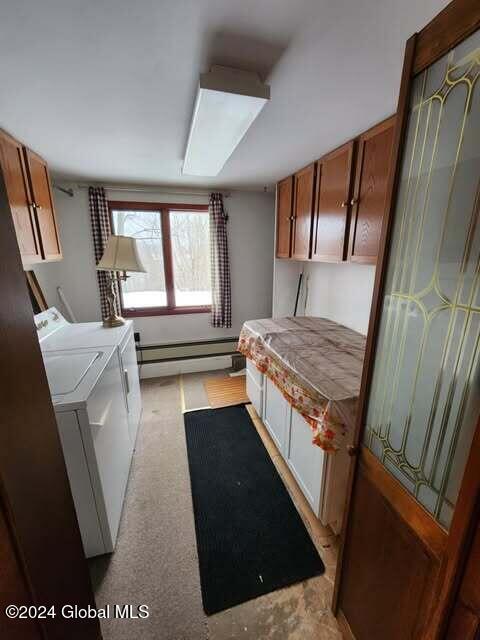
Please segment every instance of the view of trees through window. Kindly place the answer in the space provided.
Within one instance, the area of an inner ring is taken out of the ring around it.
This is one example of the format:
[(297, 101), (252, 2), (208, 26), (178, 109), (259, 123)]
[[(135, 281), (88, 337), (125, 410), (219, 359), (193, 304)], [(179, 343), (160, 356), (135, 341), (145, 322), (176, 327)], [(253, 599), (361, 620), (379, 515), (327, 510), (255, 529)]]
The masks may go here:
[(172, 251), (175, 296), (177, 306), (188, 306), (211, 305), (210, 262), (209, 225), (209, 217), (207, 213), (176, 211), (170, 211), (170, 228)]
[[(208, 211), (192, 211), (166, 210), (162, 211), (140, 210), (112, 210), (112, 220), (114, 233), (133, 237), (137, 239), (137, 246), (147, 273), (132, 273), (126, 282), (122, 282), (123, 309), (140, 309), (168, 307), (166, 273), (173, 270), (173, 280), (170, 284), (175, 296), (173, 307), (186, 307), (207, 306), (211, 303), (209, 229)], [(162, 233), (162, 215), (167, 216), (170, 232), (170, 241), (172, 261), (171, 270), (165, 268)]]

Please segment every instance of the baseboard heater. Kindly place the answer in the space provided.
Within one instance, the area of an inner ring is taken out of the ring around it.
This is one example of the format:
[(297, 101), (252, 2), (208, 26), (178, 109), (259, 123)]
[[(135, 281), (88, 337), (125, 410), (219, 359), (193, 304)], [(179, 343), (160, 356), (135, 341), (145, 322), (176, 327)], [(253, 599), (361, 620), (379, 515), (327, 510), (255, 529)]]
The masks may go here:
[(148, 364), (168, 362), (229, 355), (235, 356), (239, 355), (236, 348), (238, 343), (238, 337), (231, 337), (193, 342), (185, 342), (171, 343), (159, 345), (142, 345), (137, 344), (137, 357), (138, 363), (143, 365)]

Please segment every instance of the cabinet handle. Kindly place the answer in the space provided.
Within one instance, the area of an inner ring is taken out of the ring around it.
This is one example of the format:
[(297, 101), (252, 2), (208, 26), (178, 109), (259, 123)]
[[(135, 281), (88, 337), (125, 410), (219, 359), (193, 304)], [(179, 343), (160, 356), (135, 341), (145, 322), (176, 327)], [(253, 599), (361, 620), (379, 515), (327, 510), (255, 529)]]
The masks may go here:
[(126, 388), (127, 394), (131, 393), (130, 392), (129, 382), (128, 373), (127, 369), (124, 369), (124, 376)]
[(43, 208), (42, 207), (38, 205), (34, 202), (33, 201), (32, 206), (35, 210), (39, 211)]
[(350, 205), (354, 206), (355, 205), (360, 201), (356, 198), (352, 198), (351, 202), (350, 200)]
[(347, 445), (347, 452), (349, 456), (353, 457), (357, 455), (359, 451), (359, 448), (353, 445)]
[(343, 201), (342, 203), (341, 201), (341, 207), (344, 208), (348, 207), (349, 203), (347, 201)]

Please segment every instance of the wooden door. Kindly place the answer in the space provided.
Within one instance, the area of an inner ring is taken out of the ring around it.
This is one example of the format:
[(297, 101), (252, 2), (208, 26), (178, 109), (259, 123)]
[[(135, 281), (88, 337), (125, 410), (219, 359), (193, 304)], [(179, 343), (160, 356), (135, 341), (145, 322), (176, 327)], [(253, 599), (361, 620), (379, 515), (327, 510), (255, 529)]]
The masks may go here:
[(9, 201), (22, 260), (24, 264), (31, 264), (42, 260), (41, 250), (37, 230), (28, 181), (21, 144), (0, 130), (0, 166), (3, 172)]
[(309, 260), (310, 254), (314, 200), (315, 179), (316, 167), (314, 162), (295, 174), (294, 179), (293, 230), (292, 253), (292, 258), (299, 260)]
[(279, 258), (289, 258), (291, 254), (292, 226), (293, 218), (293, 185), (294, 179), (292, 175), (278, 183), (277, 188), (277, 233), (276, 256)]
[(350, 202), (352, 209), (352, 214), (350, 226), (349, 252), (348, 261), (376, 264), (378, 254), (382, 224), (385, 213), (387, 190), (387, 186), (392, 148), (395, 117), (392, 117), (359, 136), (355, 175), (355, 185), (353, 197)]
[(446, 640), (477, 640), (480, 636), (480, 524), (478, 524), (471, 551), (468, 558), (465, 572), (461, 583), (460, 588), (448, 629)]
[(15, 547), (14, 539), (9, 529), (4, 509), (0, 500), (0, 629), (1, 637), (7, 637), (11, 640), (43, 640), (44, 637), (38, 624), (35, 620), (8, 620), (3, 621), (2, 617), (7, 606), (14, 604), (18, 606), (30, 606), (32, 602), (28, 585), (18, 553)]
[(407, 44), (394, 143), (395, 170), (389, 178), (388, 213), (384, 224), (366, 352), (355, 445), (351, 453), (358, 456), (345, 526), (333, 606), (349, 636), (361, 640), (436, 640), (443, 637), (460, 558), (480, 490), (479, 384), (480, 380), (480, 148), (477, 141), (480, 131), (480, 30), (480, 4), (469, 0), (456, 0)]
[(318, 174), (317, 178), (314, 235), (312, 250), (312, 260), (331, 262), (343, 261), (346, 257), (348, 242), (348, 233), (352, 179), (352, 166), (355, 141), (351, 141), (320, 159), (318, 163)]
[(62, 256), (51, 188), (47, 165), (42, 158), (27, 148), (24, 148), (25, 158), (29, 173), (33, 204), (37, 218), (43, 256), (45, 260), (59, 260)]
[[(2, 261), (0, 272), (0, 290), (2, 294), (0, 309), (0, 404), (2, 411), (0, 437), (0, 599), (16, 596), (26, 603), (30, 599), (36, 605), (55, 605), (56, 616), (38, 620), (43, 640), (99, 640), (101, 636), (98, 619), (72, 619), (61, 615), (62, 606), (68, 604), (86, 608), (95, 606), (87, 564), (85, 558), (41, 352), (3, 178), (0, 171), (0, 253)], [(8, 639), (18, 637), (26, 640), (35, 637), (28, 620), (11, 623), (0, 609), (0, 638)], [(23, 636), (17, 632), (19, 622), (25, 622)], [(2, 530), (2, 519), (6, 521), (9, 539)], [(23, 587), (19, 571), (18, 562), (25, 577)]]

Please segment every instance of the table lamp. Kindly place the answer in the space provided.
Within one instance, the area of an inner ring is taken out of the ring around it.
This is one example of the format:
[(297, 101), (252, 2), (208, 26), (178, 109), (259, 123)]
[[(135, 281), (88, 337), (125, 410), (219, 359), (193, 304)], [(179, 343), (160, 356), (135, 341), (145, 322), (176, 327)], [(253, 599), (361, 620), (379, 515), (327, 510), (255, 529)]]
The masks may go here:
[(109, 316), (103, 320), (103, 326), (109, 328), (120, 326), (124, 324), (125, 320), (115, 312), (115, 282), (126, 281), (128, 277), (126, 272), (146, 272), (139, 255), (135, 238), (113, 234), (109, 236), (103, 255), (96, 268), (99, 271), (104, 271), (108, 272), (108, 283), (107, 300), (109, 308)]

